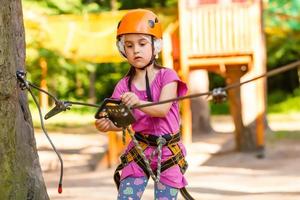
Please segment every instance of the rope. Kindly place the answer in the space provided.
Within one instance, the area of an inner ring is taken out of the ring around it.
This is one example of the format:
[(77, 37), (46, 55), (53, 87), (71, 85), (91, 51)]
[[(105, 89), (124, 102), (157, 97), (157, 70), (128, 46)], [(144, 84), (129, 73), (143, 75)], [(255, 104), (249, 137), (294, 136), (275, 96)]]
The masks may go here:
[(140, 155), (144, 161), (146, 165), (146, 168), (150, 175), (154, 181), (155, 183), (157, 180), (157, 179), (153, 172), (151, 166), (150, 168), (150, 163), (148, 159), (146, 157), (143, 151), (143, 150), (139, 144), (139, 143), (135, 137), (133, 132), (131, 132), (131, 131), (128, 127), (127, 129), (131, 137), (133, 142), (134, 142), (134, 144), (138, 150), (140, 154)]
[(166, 145), (166, 142), (165, 137), (164, 139), (161, 135), (157, 140), (158, 148), (157, 146), (158, 154), (158, 161), (157, 168), (157, 172), (156, 179), (157, 177), (157, 182), (159, 182), (160, 178), (161, 171), (161, 167), (162, 153), (162, 148), (165, 143)]
[(63, 173), (63, 161), (60, 154), (57, 150), (51, 139), (46, 130), (44, 123), (42, 114), (39, 103), (33, 94), (33, 93), (30, 87), (32, 87), (39, 90), (39, 91), (44, 92), (50, 96), (55, 100), (58, 101), (54, 96), (47, 92), (37, 87), (25, 80), (26, 73), (23, 71), (17, 71), (16, 73), (16, 77), (20, 87), (22, 91), (23, 90), (27, 89), (31, 95), (38, 109), (39, 113), (40, 121), (42, 129), (54, 151), (58, 157), (60, 162), (60, 176), (58, 188), (58, 192), (61, 193), (62, 193), (62, 189)]
[(41, 92), (45, 93), (46, 94), (52, 98), (55, 102), (58, 102), (59, 101), (55, 96), (44, 90), (40, 88), (29, 82), (28, 81), (28, 85), (40, 91)]
[(57, 150), (51, 139), (48, 134), (45, 128), (45, 127), (41, 110), (39, 104), (37, 100), (33, 94), (33, 93), (29, 86), (28, 88), (27, 88), (31, 95), (38, 109), (39, 113), (40, 120), (42, 129), (48, 140), (52, 147), (59, 159), (60, 163), (60, 177), (59, 181), (58, 192), (60, 193), (62, 192), (62, 188), (63, 172), (63, 161), (60, 154)]
[[(146, 165), (146, 168), (148, 172), (154, 181), (155, 182), (159, 182), (160, 178), (161, 170), (162, 150), (162, 148), (166, 143), (166, 139), (161, 136), (156, 141), (158, 146), (157, 147), (152, 153), (150, 157), (150, 160), (146, 158), (146, 157), (141, 146), (140, 147), (139, 143), (135, 137), (133, 132), (128, 128), (127, 129), (131, 137), (134, 144), (138, 150), (140, 154)], [(151, 167), (150, 166), (151, 159), (155, 156), (156, 153), (158, 156), (156, 177)]]

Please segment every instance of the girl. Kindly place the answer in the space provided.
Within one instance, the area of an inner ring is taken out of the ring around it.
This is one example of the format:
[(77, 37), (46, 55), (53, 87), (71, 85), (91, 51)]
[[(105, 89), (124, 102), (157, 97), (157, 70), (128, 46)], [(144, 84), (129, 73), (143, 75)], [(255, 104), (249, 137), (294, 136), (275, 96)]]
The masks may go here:
[[(164, 100), (181, 96), (186, 94), (187, 90), (186, 84), (179, 79), (175, 71), (160, 66), (155, 62), (155, 58), (161, 50), (162, 42), (162, 30), (161, 25), (156, 15), (152, 11), (141, 9), (137, 9), (127, 13), (121, 20), (118, 25), (117, 36), (117, 46), (120, 52), (128, 61), (131, 67), (127, 75), (119, 81), (115, 88), (111, 98), (118, 99), (122, 101), (127, 106), (131, 107)], [(136, 120), (132, 127), (135, 132), (135, 137), (141, 147), (146, 158), (148, 159), (150, 168), (156, 172), (155, 179), (155, 199), (162, 200), (177, 200), (178, 190), (184, 191), (187, 182), (183, 174), (187, 166), (184, 158), (186, 154), (185, 149), (180, 139), (179, 129), (180, 123), (178, 102), (173, 102), (137, 109), (133, 109), (133, 114)], [(115, 176), (116, 185), (119, 187), (118, 200), (125, 199), (141, 199), (143, 193), (147, 184), (150, 173), (147, 167), (147, 161), (142, 157), (132, 140), (128, 146), (125, 152), (121, 157), (122, 162), (117, 169)], [(109, 131), (121, 131), (108, 118), (102, 118), (95, 121), (96, 128), (100, 131), (104, 132)], [(157, 147), (163, 145), (160, 151)], [(117, 173), (122, 170), (121, 176)]]

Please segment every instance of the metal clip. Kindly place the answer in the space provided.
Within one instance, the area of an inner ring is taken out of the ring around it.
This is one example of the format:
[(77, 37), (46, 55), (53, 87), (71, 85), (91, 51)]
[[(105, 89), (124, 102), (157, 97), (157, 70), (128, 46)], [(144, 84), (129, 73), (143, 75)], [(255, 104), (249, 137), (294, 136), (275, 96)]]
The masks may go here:
[(214, 104), (215, 103), (221, 103), (225, 101), (226, 101), (227, 97), (227, 94), (225, 90), (223, 89), (225, 88), (216, 88), (212, 90), (212, 95)]
[(25, 78), (26, 78), (26, 72), (22, 70), (17, 70), (16, 73), (17, 81), (21, 90), (24, 90), (29, 88), (29, 85)]
[(63, 111), (70, 110), (70, 106), (72, 106), (72, 104), (68, 102), (62, 101), (56, 101), (55, 103), (55, 107), (50, 110), (45, 116), (44, 119), (46, 120)]

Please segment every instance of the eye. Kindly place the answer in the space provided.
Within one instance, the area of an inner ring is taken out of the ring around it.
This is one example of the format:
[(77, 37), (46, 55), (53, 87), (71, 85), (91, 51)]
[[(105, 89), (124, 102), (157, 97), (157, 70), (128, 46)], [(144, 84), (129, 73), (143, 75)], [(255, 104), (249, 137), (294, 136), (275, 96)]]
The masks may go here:
[(139, 43), (140, 46), (145, 46), (148, 42), (145, 40), (141, 40)]

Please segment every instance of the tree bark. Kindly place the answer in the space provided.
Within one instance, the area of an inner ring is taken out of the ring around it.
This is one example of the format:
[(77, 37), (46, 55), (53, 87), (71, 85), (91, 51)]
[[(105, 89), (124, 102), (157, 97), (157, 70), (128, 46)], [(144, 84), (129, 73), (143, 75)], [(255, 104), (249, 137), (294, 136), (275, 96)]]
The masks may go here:
[(0, 0), (0, 120), (0, 199), (11, 200), (40, 200), (49, 199), (44, 182), (37, 152), (32, 123), (31, 116), (28, 106), (26, 94), (18, 88), (15, 75), (16, 70), (24, 68), (25, 58), (25, 48), (24, 29), (22, 11), (21, 0)]

